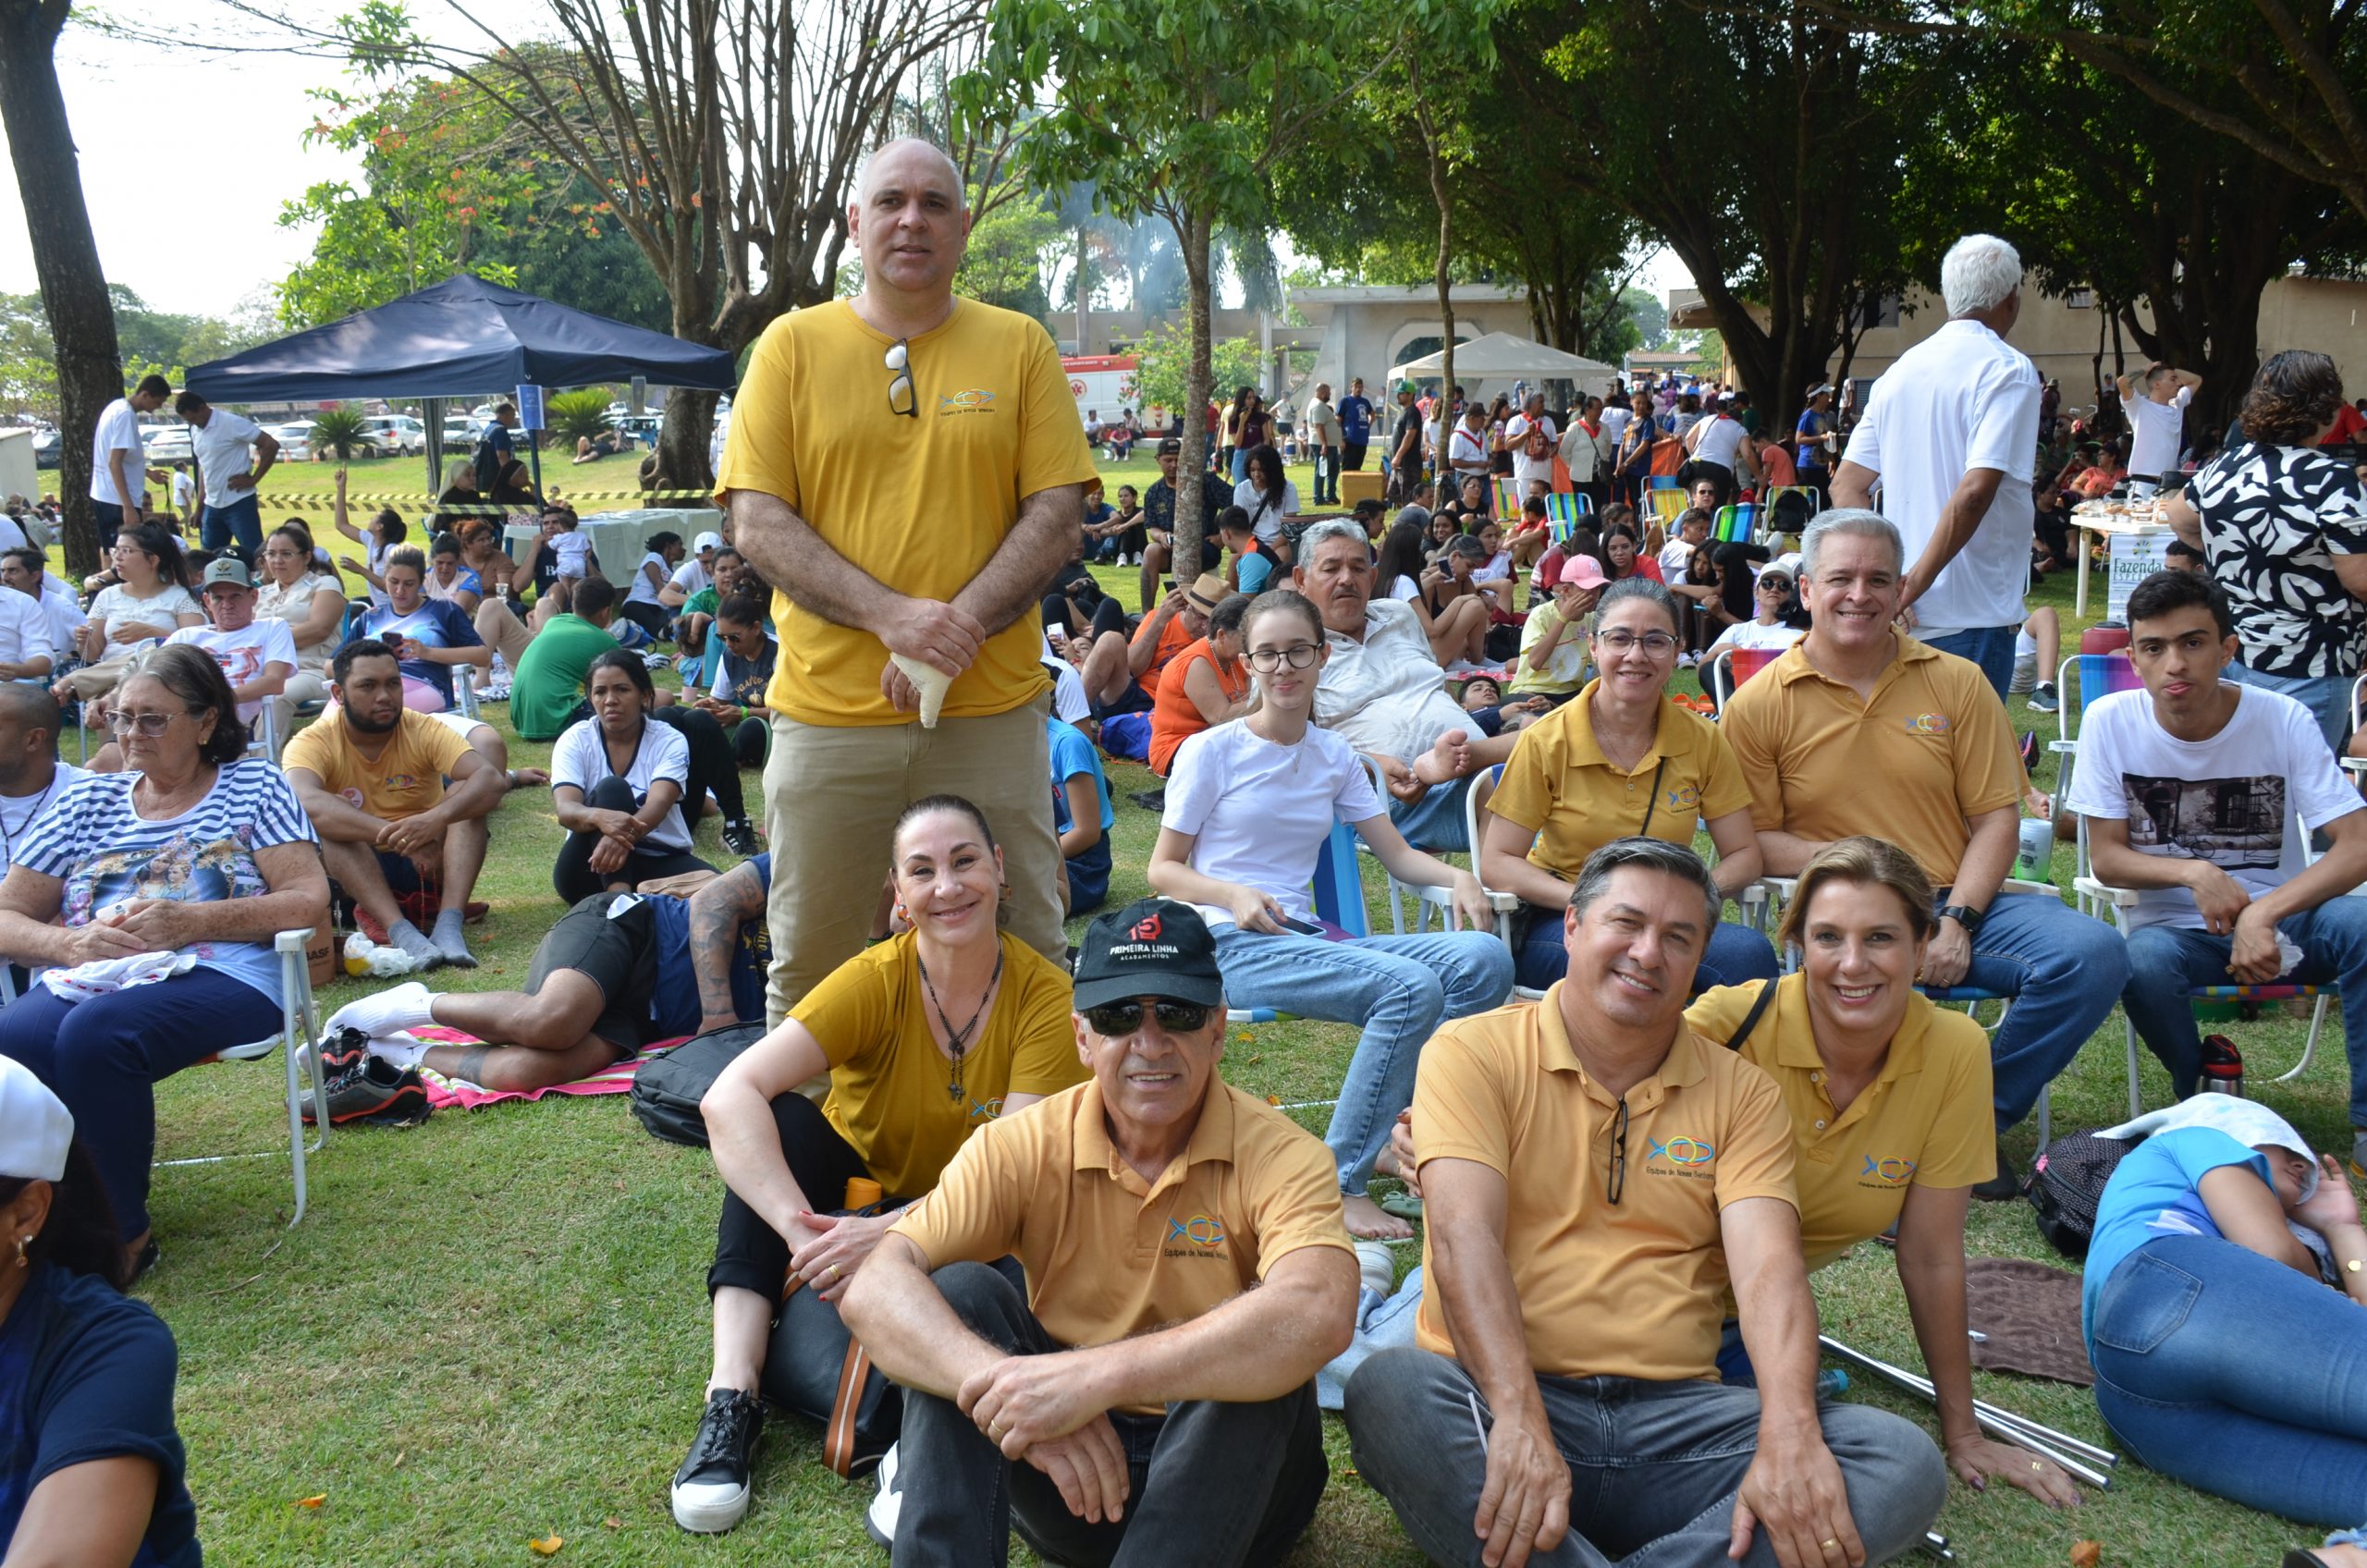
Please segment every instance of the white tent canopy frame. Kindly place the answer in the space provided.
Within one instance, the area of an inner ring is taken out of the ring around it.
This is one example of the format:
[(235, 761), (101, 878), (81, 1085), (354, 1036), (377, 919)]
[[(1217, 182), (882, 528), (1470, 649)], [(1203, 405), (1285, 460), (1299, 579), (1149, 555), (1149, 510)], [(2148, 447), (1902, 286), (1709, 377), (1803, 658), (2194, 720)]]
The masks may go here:
[[(1574, 383), (1582, 394), (1607, 395), (1619, 373), (1611, 365), (1498, 331), (1456, 344), (1454, 357), (1457, 378), (1468, 390), (1482, 383), (1509, 382), (1518, 378), (1533, 384), (1559, 380)], [(1443, 373), (1444, 354), (1441, 350), (1392, 367), (1388, 375), (1392, 385), (1402, 379), (1438, 376)]]

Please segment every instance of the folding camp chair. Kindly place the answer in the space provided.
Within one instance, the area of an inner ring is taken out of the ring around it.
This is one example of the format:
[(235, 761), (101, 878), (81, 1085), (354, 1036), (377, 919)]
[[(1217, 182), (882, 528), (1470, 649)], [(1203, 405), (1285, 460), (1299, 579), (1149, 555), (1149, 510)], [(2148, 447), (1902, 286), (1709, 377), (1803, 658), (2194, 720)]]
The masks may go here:
[(1730, 647), (1721, 650), (1711, 661), (1711, 692), (1718, 709), (1722, 711), (1736, 688), (1771, 664), (1786, 650), (1758, 648)]
[(1821, 496), (1813, 487), (1801, 485), (1766, 487), (1759, 496), (1761, 532), (1770, 538), (1800, 535), (1821, 509)]
[[(2124, 652), (2075, 655), (2060, 662), (2057, 689), (2063, 703), (2060, 717), (2062, 738), (2049, 743), (2049, 751), (2059, 757), (2055, 796), (2058, 803), (2068, 798), (2078, 747), (2076, 733), (2089, 705), (2114, 692), (2141, 689), (2142, 682)], [(2079, 888), (2090, 873), (2084, 825), (2076, 840), (2074, 873), (2075, 899), (2082, 913), (2105, 919), (2103, 908)]]
[(1688, 508), (1689, 502), (1684, 491), (1674, 488), (1673, 482), (1671, 487), (1649, 489), (1643, 493), (1650, 521), (1665, 530)]
[[(290, 1228), (301, 1221), (307, 1207), (307, 1159), (324, 1147), (329, 1133), (325, 1076), (320, 1065), (318, 1006), (312, 988), (305, 949), (315, 928), (280, 931), (273, 943), (280, 961), (283, 995), (282, 1032), (255, 1042), (223, 1049), (211, 1060), (221, 1061), (261, 1060), (276, 1047), (284, 1050), (285, 1093), (295, 1199)], [(276, 1150), (201, 1156), (155, 1161), (157, 1169), (218, 1163), (239, 1158), (278, 1158)], [(300, 1060), (319, 1114), (313, 1136), (308, 1145), (301, 1113), (306, 1092), (300, 1084)]]
[(1756, 503), (1746, 502), (1729, 505), (1719, 508), (1714, 520), (1712, 538), (1717, 541), (1748, 544), (1752, 541), (1760, 510)]
[[(1351, 825), (1336, 821), (1320, 850), (1311, 888), (1313, 904), (1318, 920), (1338, 926), (1353, 937), (1369, 936), (1370, 930), (1357, 860), (1358, 839)], [(1234, 1024), (1272, 1023), (1290, 1020), (1297, 1015), (1273, 1008), (1229, 1009), (1228, 1023)]]
[(1576, 535), (1581, 520), (1592, 516), (1594, 509), (1591, 498), (1583, 492), (1550, 493), (1546, 499), (1550, 543), (1565, 547)]

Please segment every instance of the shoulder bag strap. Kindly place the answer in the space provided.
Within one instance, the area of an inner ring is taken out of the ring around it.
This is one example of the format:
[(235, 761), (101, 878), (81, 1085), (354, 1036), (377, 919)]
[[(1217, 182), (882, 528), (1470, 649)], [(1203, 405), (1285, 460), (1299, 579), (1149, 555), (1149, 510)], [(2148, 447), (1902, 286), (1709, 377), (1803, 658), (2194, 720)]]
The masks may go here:
[(1642, 822), (1637, 830), (1637, 837), (1648, 837), (1650, 827), (1656, 810), (1659, 790), (1658, 787), (1665, 771), (1667, 759), (1664, 755), (1656, 766), (1646, 811)]
[(1724, 1042), (1729, 1049), (1739, 1050), (1757, 1027), (1770, 1004), (1778, 983), (1777, 979), (1770, 978), (1763, 981), (1758, 995), (1738, 1028)]
[(855, 1456), (858, 1415), (862, 1399), (872, 1368), (869, 1358), (860, 1341), (850, 1335), (824, 1439), (825, 1460), (831, 1471), (842, 1479), (847, 1477)]

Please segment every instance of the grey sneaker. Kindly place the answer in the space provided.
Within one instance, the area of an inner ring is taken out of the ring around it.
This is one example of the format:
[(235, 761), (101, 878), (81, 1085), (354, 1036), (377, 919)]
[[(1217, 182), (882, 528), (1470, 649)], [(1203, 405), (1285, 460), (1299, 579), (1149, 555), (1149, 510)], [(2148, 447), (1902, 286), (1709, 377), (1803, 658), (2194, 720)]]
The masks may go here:
[(2046, 714), (2059, 713), (2060, 702), (2056, 685), (2049, 680), (2037, 683), (2026, 704), (2032, 711)]

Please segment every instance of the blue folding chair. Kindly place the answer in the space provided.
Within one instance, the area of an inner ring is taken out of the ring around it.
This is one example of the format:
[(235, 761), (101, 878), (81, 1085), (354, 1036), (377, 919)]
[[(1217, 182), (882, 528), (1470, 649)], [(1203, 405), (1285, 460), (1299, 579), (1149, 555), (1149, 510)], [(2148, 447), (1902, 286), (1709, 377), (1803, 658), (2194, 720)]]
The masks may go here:
[[(1350, 824), (1336, 822), (1321, 848), (1311, 886), (1312, 900), (1318, 920), (1337, 926), (1356, 938), (1371, 935), (1357, 860), (1358, 839)], [(1229, 1024), (1264, 1023), (1293, 1020), (1298, 1015), (1271, 1008), (1229, 1009)]]

